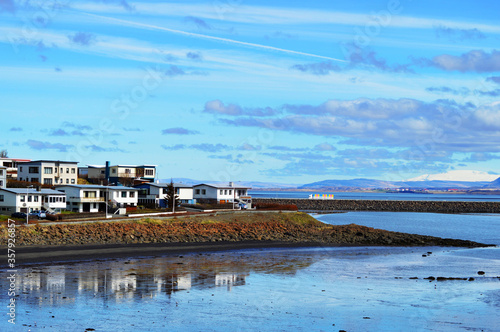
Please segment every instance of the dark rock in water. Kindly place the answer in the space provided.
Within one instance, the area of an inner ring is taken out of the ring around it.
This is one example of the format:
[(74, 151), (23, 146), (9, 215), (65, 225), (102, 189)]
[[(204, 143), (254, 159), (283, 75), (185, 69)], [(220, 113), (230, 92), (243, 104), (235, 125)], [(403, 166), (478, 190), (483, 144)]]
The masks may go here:
[(411, 277), (408, 279), (416, 280), (419, 278), (417, 277)]
[(432, 281), (436, 279), (435, 277), (431, 276), (423, 279), (428, 280)]
[(476, 280), (472, 277), (471, 277), (467, 280), (469, 281), (473, 281)]
[(480, 275), (485, 275), (485, 272), (483, 271), (478, 271), (477, 274)]
[(427, 257), (427, 255), (426, 254), (422, 254), (422, 257)]

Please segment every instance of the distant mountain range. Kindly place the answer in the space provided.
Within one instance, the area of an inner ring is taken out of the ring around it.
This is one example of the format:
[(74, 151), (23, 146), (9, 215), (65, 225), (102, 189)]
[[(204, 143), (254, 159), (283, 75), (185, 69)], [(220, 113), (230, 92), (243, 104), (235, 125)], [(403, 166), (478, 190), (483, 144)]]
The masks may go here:
[[(402, 181), (390, 181), (361, 178), (346, 180), (335, 180), (333, 179), (320, 181), (307, 184), (288, 184), (273, 182), (245, 181), (235, 181), (235, 184), (240, 185), (247, 186), (253, 189), (293, 189), (304, 190), (367, 189), (396, 189), (400, 188), (419, 189), (496, 189), (500, 189), (500, 175), (491, 174), (484, 172), (468, 170), (458, 170), (445, 173), (435, 174), (428, 174)], [(215, 181), (209, 181), (195, 180), (187, 178), (173, 178), (173, 182), (193, 185), (203, 183), (212, 183)], [(160, 182), (170, 182), (171, 179), (164, 179)]]

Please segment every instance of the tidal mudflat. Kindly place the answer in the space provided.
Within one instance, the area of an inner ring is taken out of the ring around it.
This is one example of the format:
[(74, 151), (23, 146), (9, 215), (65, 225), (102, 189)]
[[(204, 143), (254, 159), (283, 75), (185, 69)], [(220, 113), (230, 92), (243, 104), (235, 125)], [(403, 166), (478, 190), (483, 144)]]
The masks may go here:
[[(82, 331), (93, 329), (97, 331), (226, 331), (275, 330), (354, 331), (454, 331), (461, 330), (493, 331), (497, 329), (500, 310), (500, 262), (461, 255), (464, 251), (485, 250), (499, 250), (498, 248), (466, 249), (432, 247), (406, 248), (371, 247), (367, 248), (323, 248), (251, 249), (236, 251), (196, 253), (171, 256), (103, 260), (91, 262), (53, 264), (49, 265), (37, 264), (20, 269), (17, 287), (22, 291), (18, 297), (16, 330), (47, 331)], [(0, 324), (0, 330), (13, 330), (5, 318)], [(2, 290), (6, 288), (6, 277), (4, 272), (1, 277)], [(6, 294), (0, 295), (4, 303)]]

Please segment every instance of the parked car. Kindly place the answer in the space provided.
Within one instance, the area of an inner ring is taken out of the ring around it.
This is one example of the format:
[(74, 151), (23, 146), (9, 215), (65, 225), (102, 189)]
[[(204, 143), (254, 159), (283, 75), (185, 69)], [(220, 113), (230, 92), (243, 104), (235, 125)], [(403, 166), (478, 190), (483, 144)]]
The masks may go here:
[(11, 217), (14, 218), (24, 218), (25, 220), (26, 216), (26, 213), (20, 212), (15, 212), (11, 214)]
[(44, 211), (38, 210), (36, 210), (32, 212), (31, 211), (30, 216), (35, 216), (40, 219), (46, 218), (46, 212)]

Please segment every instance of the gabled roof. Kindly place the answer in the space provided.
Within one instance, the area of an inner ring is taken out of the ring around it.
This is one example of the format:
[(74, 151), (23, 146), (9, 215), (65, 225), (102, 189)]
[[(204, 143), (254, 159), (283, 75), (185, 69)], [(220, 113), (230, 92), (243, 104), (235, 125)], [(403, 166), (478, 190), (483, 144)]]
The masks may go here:
[(251, 189), (251, 187), (236, 185), (233, 184), (232, 186), (226, 183), (220, 184), (222, 183), (201, 183), (203, 184), (198, 184), (193, 186), (194, 189), (194, 187), (203, 186), (207, 186), (219, 189)]

